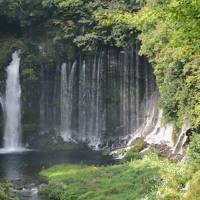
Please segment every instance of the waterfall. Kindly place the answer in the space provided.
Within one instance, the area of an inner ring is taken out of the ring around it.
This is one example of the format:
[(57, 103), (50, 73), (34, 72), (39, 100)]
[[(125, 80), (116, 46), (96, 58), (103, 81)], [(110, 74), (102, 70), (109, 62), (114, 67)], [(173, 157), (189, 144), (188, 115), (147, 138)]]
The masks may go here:
[(21, 136), (21, 88), (19, 78), (19, 71), (20, 61), (19, 52), (17, 51), (12, 54), (12, 61), (7, 68), (6, 92), (5, 99), (5, 120), (4, 141), (4, 148), (8, 150), (13, 150), (13, 151), (21, 148), (22, 147)]
[[(162, 110), (160, 110), (159, 112), (158, 110), (158, 115), (156, 124), (152, 127), (154, 129), (149, 133), (148, 134), (145, 139), (148, 143), (153, 144), (165, 144), (169, 146), (169, 147), (173, 147), (174, 143), (172, 138), (173, 128), (173, 124), (171, 123), (165, 124), (167, 125), (162, 125)], [(151, 121), (150, 119), (149, 121)]]
[[(127, 62), (125, 62), (123, 66), (122, 64), (122, 71), (120, 77), (120, 114), (121, 120), (120, 118), (121, 126), (123, 129), (125, 136), (128, 132), (128, 97), (128, 69)], [(124, 59), (125, 61), (127, 60), (127, 56), (126, 55)]]
[[(59, 117), (53, 118), (54, 120), (59, 118), (58, 123), (60, 126), (60, 134), (64, 141), (73, 141), (86, 143), (90, 146), (96, 149), (100, 147), (110, 146), (114, 147), (124, 143), (124, 137), (131, 134), (136, 135), (139, 129), (149, 126), (150, 122), (151, 113), (150, 109), (154, 101), (151, 96), (155, 91), (155, 81), (153, 76), (151, 67), (145, 59), (140, 57), (138, 53), (139, 47), (137, 43), (126, 52), (121, 52), (114, 48), (101, 49), (93, 55), (81, 55), (73, 62), (67, 61), (59, 68), (60, 72), (59, 77), (59, 84), (52, 84), (52, 90), (49, 86), (50, 79), (55, 81), (55, 69), (51, 72), (47, 67), (41, 75), (45, 81), (48, 81), (48, 87), (42, 84), (41, 105), (41, 119), (46, 119), (51, 113), (45, 111), (53, 109), (53, 113), (59, 113)], [(52, 106), (52, 102), (59, 102), (59, 109)], [(52, 121), (45, 120), (46, 126), (52, 126)], [(50, 106), (43, 106), (44, 103)], [(144, 130), (143, 135), (147, 134)], [(54, 92), (46, 92), (50, 90)]]
[(40, 75), (40, 84), (38, 88), (40, 92), (39, 110), (40, 124), (40, 134), (42, 135), (50, 133), (48, 132), (54, 133), (58, 133), (60, 128), (60, 91), (60, 83), (61, 85), (60, 77), (61, 73), (60, 72), (60, 65), (57, 65), (56, 67), (51, 70), (54, 70), (50, 72), (46, 66), (42, 66), (41, 68)]
[(190, 128), (191, 126), (189, 120), (185, 120), (185, 121), (182, 127), (180, 134), (176, 143), (173, 149), (173, 153), (176, 154), (184, 154), (184, 150), (183, 147), (185, 144), (188, 138), (186, 134), (186, 133)]
[[(96, 124), (93, 139), (92, 143), (96, 145), (96, 149), (97, 147), (100, 143), (101, 138), (100, 133), (101, 128), (102, 124), (102, 117), (104, 117), (100, 115), (102, 114), (101, 111), (102, 100), (101, 93), (101, 55), (100, 53), (100, 57), (98, 61), (97, 67), (97, 71), (96, 88), (96, 111), (95, 126)], [(94, 81), (96, 80), (91, 80)]]
[(55, 130), (58, 130), (59, 129), (60, 119), (60, 104), (59, 106), (60, 98), (60, 88), (61, 90), (60, 85), (60, 65), (57, 65), (55, 74), (53, 90), (52, 94), (53, 96), (53, 100), (52, 105), (53, 103), (52, 110), (52, 122), (53, 120)]
[(45, 125), (45, 88), (44, 73), (44, 67), (42, 66), (41, 72), (40, 77), (41, 75), (41, 83), (40, 81), (41, 89), (40, 104), (40, 122), (42, 130), (43, 131), (44, 131)]
[(101, 67), (102, 63), (102, 53), (100, 53), (98, 59), (95, 57), (93, 65), (91, 66), (92, 68), (92, 72), (91, 85), (90, 92), (92, 97), (91, 100), (91, 104), (89, 101), (89, 106), (88, 106), (91, 111), (89, 118), (90, 123), (94, 125), (92, 127), (89, 131), (89, 138), (88, 136), (89, 144), (92, 146), (97, 149), (99, 144), (101, 143), (101, 131), (103, 128), (103, 119), (104, 117), (102, 111), (101, 113), (102, 105), (102, 98), (101, 83), (102, 71)]
[(5, 101), (3, 96), (0, 96), (0, 102), (2, 109), (3, 113), (5, 113)]
[(72, 65), (70, 73), (68, 74), (69, 69), (66, 68), (71, 66), (64, 63), (62, 64), (61, 69), (61, 135), (65, 141), (68, 141), (72, 139), (72, 117), (73, 99), (73, 94), (74, 78), (75, 68), (77, 64), (76, 60)]
[[(42, 132), (56, 141), (58, 135), (62, 137), (64, 141), (83, 142), (96, 149), (103, 147), (117, 147), (131, 144), (134, 139), (141, 137), (151, 144), (159, 144), (161, 143), (173, 146), (172, 136), (173, 124), (162, 125), (162, 111), (159, 111), (157, 104), (159, 96), (156, 88), (155, 79), (151, 68), (146, 59), (139, 56), (139, 44), (136, 42), (127, 52), (123, 52), (111, 47), (100, 50), (93, 55), (82, 55), (76, 58), (73, 62), (67, 61), (60, 66), (60, 64), (53, 68), (42, 66), (40, 84), (40, 100), (38, 108), (38, 118), (40, 115), (40, 120)], [(20, 103), (21, 91), (19, 77), (19, 68), (20, 62), (19, 51), (12, 54), (12, 61), (7, 68), (6, 95), (0, 97), (0, 101), (5, 119), (4, 138), (4, 148), (15, 150), (21, 148), (21, 101)], [(184, 127), (174, 151), (181, 153), (183, 144), (187, 138), (184, 132)]]
[[(80, 59), (79, 72), (79, 95), (78, 99), (79, 101), (78, 105), (79, 109), (79, 115), (78, 113), (79, 119), (78, 117), (79, 123), (79, 130), (78, 137), (79, 141), (81, 141), (86, 142), (87, 140), (87, 112), (87, 107), (88, 99), (89, 87), (86, 83), (86, 61), (84, 60), (83, 59), (82, 63)], [(90, 103), (93, 104), (93, 102)]]
[[(95, 100), (100, 96), (97, 94), (96, 85), (96, 81), (95, 83), (96, 77), (96, 66), (99, 67), (96, 64), (97, 60), (97, 56), (95, 56), (92, 66), (91, 89), (92, 90), (91, 93), (91, 106), (90, 115), (91, 115), (89, 123), (89, 132), (92, 137), (93, 138), (97, 136), (97, 120), (98, 122), (97, 118), (96, 120), (95, 119), (97, 115), (97, 113), (98, 107), (96, 110), (96, 106), (99, 107), (97, 106)], [(94, 124), (94, 119), (96, 122)], [(95, 131), (93, 130), (96, 129)]]
[[(106, 50), (101, 50), (94, 55), (80, 56), (71, 66), (70, 62), (63, 63), (61, 67), (61, 92), (60, 96), (61, 134), (62, 138), (66, 141), (72, 140), (86, 143), (97, 150), (101, 146), (118, 145), (123, 137), (136, 131), (142, 126), (147, 117), (147, 111), (150, 103), (149, 100), (155, 89), (154, 84), (154, 79), (152, 78), (150, 65), (146, 62), (144, 62), (138, 54), (138, 43), (135, 47), (130, 49), (130, 53), (120, 52), (111, 48)], [(77, 71), (75, 69), (77, 64)], [(143, 88), (142, 92), (139, 90)]]
[(136, 91), (135, 95), (136, 109), (136, 127), (138, 128), (140, 124), (140, 88), (139, 81), (140, 75), (139, 70), (140, 64), (139, 51), (138, 42), (136, 42), (136, 78), (135, 83), (136, 81), (136, 86), (135, 91)]

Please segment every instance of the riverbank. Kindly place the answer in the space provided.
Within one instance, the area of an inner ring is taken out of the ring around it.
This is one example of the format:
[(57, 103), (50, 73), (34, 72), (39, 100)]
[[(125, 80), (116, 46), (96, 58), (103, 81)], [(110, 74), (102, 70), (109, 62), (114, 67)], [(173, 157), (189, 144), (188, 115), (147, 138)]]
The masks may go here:
[(44, 147), (44, 150), (32, 151), (16, 152), (0, 154), (0, 183), (5, 181), (11, 183), (7, 185), (2, 184), (3, 186), (0, 192), (0, 200), (12, 200), (10, 197), (10, 193), (15, 194), (19, 197), (20, 200), (27, 200), (31, 199), (38, 200), (43, 200), (44, 198), (40, 195), (37, 194), (38, 189), (43, 182), (38, 175), (41, 170), (46, 169), (55, 165), (62, 164), (62, 163), (75, 164), (79, 165), (81, 163), (87, 165), (104, 165), (114, 163), (111, 157), (106, 155), (102, 155), (102, 153), (97, 151), (93, 151), (80, 145), (75, 145), (67, 144), (57, 150), (47, 151)]
[(42, 171), (41, 175), (48, 180), (48, 185), (42, 188), (40, 192), (46, 195), (49, 199), (70, 200), (72, 199), (77, 200), (79, 199), (84, 200), (98, 200), (102, 199), (109, 200), (131, 200), (129, 199), (139, 200), (200, 200), (200, 190), (197, 186), (200, 182), (200, 172), (189, 165), (186, 164), (173, 162), (163, 157), (154, 149), (150, 148), (144, 152), (136, 154), (135, 150), (128, 154), (121, 163), (113, 165), (101, 166), (100, 167), (84, 165), (58, 165), (46, 170)]

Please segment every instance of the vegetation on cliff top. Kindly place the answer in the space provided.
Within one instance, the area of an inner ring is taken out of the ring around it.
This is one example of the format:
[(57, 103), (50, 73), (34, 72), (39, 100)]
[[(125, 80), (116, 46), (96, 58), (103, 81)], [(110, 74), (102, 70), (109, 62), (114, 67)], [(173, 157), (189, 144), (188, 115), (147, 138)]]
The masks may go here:
[(133, 12), (139, 8), (139, 3), (134, 0), (110, 0), (112, 1), (96, 0), (89, 1), (87, 0), (78, 0), (74, 1), (68, 0), (37, 0), (33, 1), (29, 0), (4, 0), (0, 2), (0, 65), (1, 69), (9, 63), (11, 52), (17, 49), (21, 49), (22, 53), (21, 65), (22, 73), (22, 86), (26, 84), (27, 81), (37, 80), (39, 77), (39, 72), (42, 67), (54, 67), (61, 63), (67, 59), (75, 59), (81, 54), (93, 53), (100, 48), (104, 48), (107, 46), (114, 46), (118, 48), (125, 48), (131, 45), (134, 40), (135, 42), (136, 33), (135, 29), (130, 28), (120, 23), (109, 26), (101, 25), (100, 20), (101, 16), (105, 13), (110, 13)]
[[(3, 0), (0, 4), (0, 8), (1, 18), (7, 22), (6, 26), (10, 28), (11, 34), (29, 39), (33, 42), (40, 42), (41, 48), (44, 42), (50, 43), (43, 50), (49, 53), (52, 49), (52, 47), (59, 48), (61, 55), (70, 57), (77, 50), (88, 51), (93, 51), (104, 45), (112, 45), (121, 47), (123, 46), (127, 46), (127, 41), (134, 37), (134, 30), (129, 29), (121, 24), (109, 27), (101, 26), (97, 17), (96, 16), (104, 13), (131, 12), (138, 8), (139, 5), (133, 0), (110, 0), (112, 1), (96, 0), (89, 1), (87, 0), (78, 0), (74, 1), (68, 0), (38, 0), (34, 1), (26, 0), (19, 0), (15, 1), (11, 0)], [(11, 28), (14, 24), (18, 27), (17, 33)], [(2, 32), (5, 32), (4, 27), (2, 27)], [(6, 25), (3, 22), (1, 26)]]

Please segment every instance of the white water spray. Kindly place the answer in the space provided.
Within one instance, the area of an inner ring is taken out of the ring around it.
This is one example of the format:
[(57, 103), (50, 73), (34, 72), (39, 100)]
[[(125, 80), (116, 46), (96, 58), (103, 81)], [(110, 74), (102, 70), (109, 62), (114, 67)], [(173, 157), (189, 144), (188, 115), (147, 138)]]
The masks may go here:
[(162, 110), (159, 110), (158, 115), (157, 123), (155, 125), (152, 131), (149, 133), (145, 139), (146, 142), (150, 144), (165, 144), (169, 146), (169, 147), (173, 147), (174, 145), (173, 139), (172, 138), (173, 128), (173, 124), (171, 123), (165, 124), (167, 125), (162, 125)]
[(188, 138), (186, 134), (186, 133), (190, 128), (191, 126), (189, 120), (185, 120), (184, 124), (183, 125), (178, 139), (175, 146), (174, 145), (173, 152), (175, 154), (184, 154), (185, 152), (184, 153), (184, 148), (183, 148)]
[(0, 96), (0, 102), (3, 113), (4, 113), (5, 105), (5, 101), (3, 96)]
[(127, 144), (127, 146), (131, 146), (132, 143), (138, 138), (144, 138), (145, 141), (150, 144), (159, 144), (166, 145), (172, 148), (173, 148), (174, 144), (172, 137), (173, 128), (173, 124), (169, 123), (165, 125), (162, 124), (162, 118), (163, 112), (157, 108), (157, 104), (156, 104), (158, 97), (156, 93), (154, 93), (146, 104), (147, 108), (146, 109), (146, 118), (143, 123), (131, 136)]
[(66, 63), (63, 63), (61, 67), (61, 135), (65, 141), (70, 141), (72, 138), (71, 124), (72, 112), (73, 96), (73, 92), (74, 78), (75, 68), (77, 63), (76, 60), (73, 64), (70, 72), (68, 76), (67, 71), (67, 67)]
[(22, 147), (21, 138), (21, 90), (19, 78), (19, 70), (20, 62), (19, 51), (17, 51), (12, 54), (12, 61), (9, 65), (6, 70), (7, 74), (6, 87), (6, 91), (4, 108), (5, 114), (5, 121), (4, 138), (4, 142), (3, 144), (4, 150), (11, 151), (16, 151)]

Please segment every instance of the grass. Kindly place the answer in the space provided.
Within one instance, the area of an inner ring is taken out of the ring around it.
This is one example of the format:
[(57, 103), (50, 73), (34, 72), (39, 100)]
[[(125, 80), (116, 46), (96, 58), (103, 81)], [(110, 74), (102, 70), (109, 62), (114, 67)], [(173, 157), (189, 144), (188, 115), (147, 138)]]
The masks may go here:
[(189, 183), (188, 186), (188, 190), (186, 194), (184, 195), (183, 200), (199, 200), (200, 198), (200, 186), (199, 188), (200, 184), (200, 171), (197, 171), (193, 176), (193, 177)]
[[(173, 163), (158, 156), (154, 153), (147, 153), (142, 160), (137, 160), (123, 163), (118, 165), (95, 167), (97, 166), (73, 165), (59, 165), (43, 171), (40, 174), (48, 180), (48, 185), (41, 189), (41, 193), (45, 194), (49, 199), (58, 200), (190, 200), (188, 199), (183, 199), (184, 194), (186, 196), (184, 189), (187, 183), (191, 178), (192, 172), (186, 165), (182, 164)], [(199, 199), (191, 199), (195, 200)]]
[[(142, 167), (140, 165), (126, 164), (122, 164), (124, 165), (119, 165), (104, 167), (87, 166), (67, 165), (63, 165), (54, 167), (42, 172), (42, 175), (48, 178), (50, 184), (41, 192), (48, 194), (48, 198), (64, 200), (78, 199), (85, 200), (89, 199), (98, 200), (104, 199), (111, 200), (117, 199), (121, 200), (138, 199), (143, 199), (148, 194), (153, 193), (160, 180), (160, 176), (156, 167), (152, 167), (147, 165)], [(135, 193), (130, 191), (135, 190)]]
[(10, 187), (9, 184), (3, 183), (1, 183), (0, 186), (0, 199), (6, 200), (10, 199), (9, 198)]

